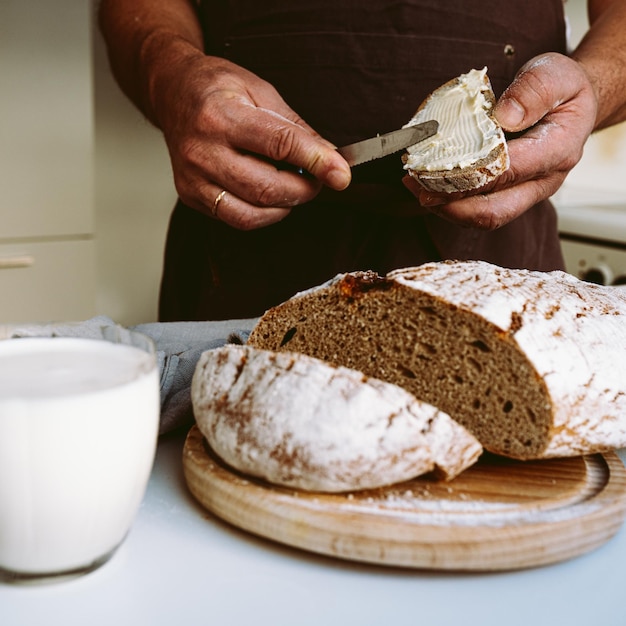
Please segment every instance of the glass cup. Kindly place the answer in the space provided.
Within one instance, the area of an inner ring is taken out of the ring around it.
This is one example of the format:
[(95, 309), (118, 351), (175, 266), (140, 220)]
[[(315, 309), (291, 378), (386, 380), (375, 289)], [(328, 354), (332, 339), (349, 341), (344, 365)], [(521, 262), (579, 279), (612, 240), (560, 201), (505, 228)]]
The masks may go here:
[(143, 498), (155, 456), (159, 419), (159, 381), (154, 344), (148, 337), (119, 327), (103, 327), (101, 339), (61, 337), (7, 339), (0, 341), (0, 576), (7, 582), (42, 582), (81, 575), (98, 568), (113, 555), (129, 531)]

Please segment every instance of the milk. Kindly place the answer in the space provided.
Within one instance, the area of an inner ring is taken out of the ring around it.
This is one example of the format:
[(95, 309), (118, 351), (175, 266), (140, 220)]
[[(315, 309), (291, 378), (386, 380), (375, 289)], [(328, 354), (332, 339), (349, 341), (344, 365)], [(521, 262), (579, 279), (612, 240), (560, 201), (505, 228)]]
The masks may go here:
[(132, 346), (97, 340), (66, 338), (0, 340), (0, 569), (16, 575), (48, 575), (93, 568), (109, 558), (125, 537), (140, 506), (154, 459), (159, 419), (159, 386), (154, 354)]

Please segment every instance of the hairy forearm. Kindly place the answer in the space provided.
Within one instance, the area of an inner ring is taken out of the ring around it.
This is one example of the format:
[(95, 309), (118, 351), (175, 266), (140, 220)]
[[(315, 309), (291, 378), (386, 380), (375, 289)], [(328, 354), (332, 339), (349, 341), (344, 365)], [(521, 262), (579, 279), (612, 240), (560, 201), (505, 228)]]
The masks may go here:
[(589, 0), (590, 29), (572, 55), (584, 68), (594, 88), (598, 103), (595, 130), (600, 129), (626, 120), (626, 92), (623, 86), (626, 81), (626, 3), (621, 0)]
[(196, 54), (203, 50), (203, 37), (193, 3), (189, 0), (101, 0), (98, 17), (100, 29), (106, 42), (112, 71), (122, 90), (150, 121), (159, 126), (154, 96), (155, 90), (154, 82), (159, 80), (159, 76), (171, 71), (189, 55)]

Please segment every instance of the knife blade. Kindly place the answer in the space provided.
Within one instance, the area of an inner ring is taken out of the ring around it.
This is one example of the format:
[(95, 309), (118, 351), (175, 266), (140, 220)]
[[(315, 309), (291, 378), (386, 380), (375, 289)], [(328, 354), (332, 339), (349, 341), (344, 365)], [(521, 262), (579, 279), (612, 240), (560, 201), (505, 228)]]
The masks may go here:
[(393, 131), (368, 139), (344, 146), (337, 149), (351, 167), (387, 156), (416, 144), (436, 134), (439, 125), (437, 121), (431, 120), (423, 123)]

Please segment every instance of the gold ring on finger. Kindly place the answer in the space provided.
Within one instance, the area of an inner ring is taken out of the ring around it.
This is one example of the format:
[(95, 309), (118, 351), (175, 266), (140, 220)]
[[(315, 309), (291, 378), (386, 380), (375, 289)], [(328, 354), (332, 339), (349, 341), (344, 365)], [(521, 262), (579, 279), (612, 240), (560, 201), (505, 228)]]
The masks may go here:
[(217, 219), (217, 215), (219, 204), (222, 200), (226, 194), (226, 190), (222, 190), (216, 197), (212, 206), (211, 211), (211, 215)]

